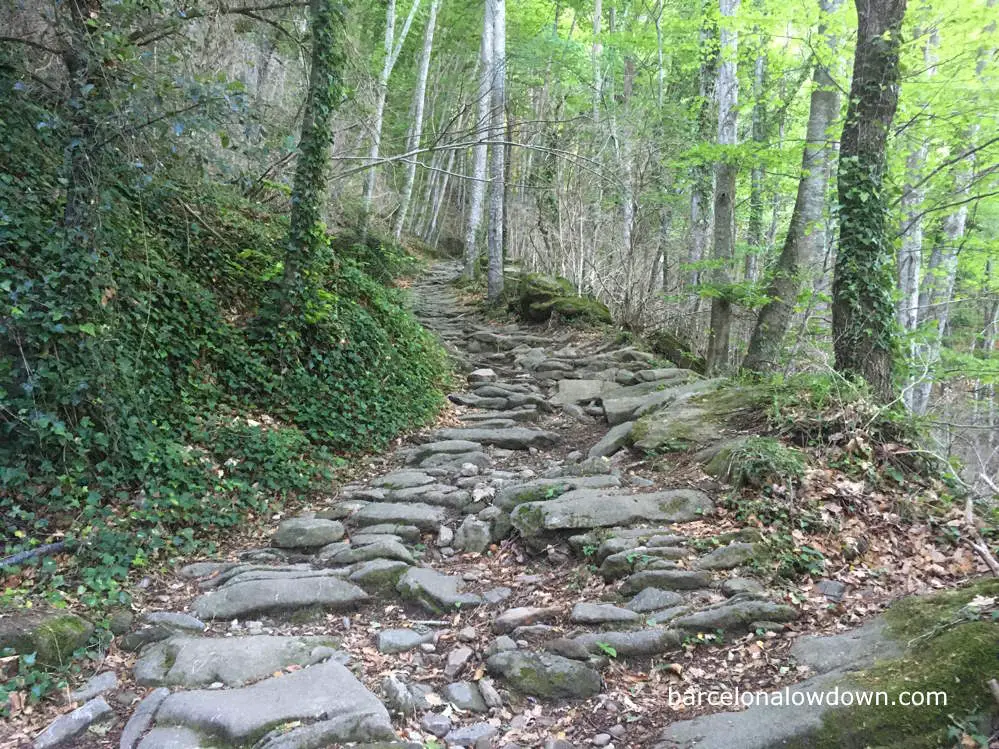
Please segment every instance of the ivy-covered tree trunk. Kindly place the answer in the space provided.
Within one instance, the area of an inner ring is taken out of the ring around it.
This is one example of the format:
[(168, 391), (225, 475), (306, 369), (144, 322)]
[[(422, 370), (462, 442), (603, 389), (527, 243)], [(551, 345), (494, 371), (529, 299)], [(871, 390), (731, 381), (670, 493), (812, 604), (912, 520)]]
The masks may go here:
[[(815, 66), (804, 150), (796, 199), (784, 245), (766, 292), (768, 301), (759, 313), (743, 365), (744, 369), (761, 372), (772, 370), (777, 365), (784, 338), (790, 326), (796, 300), (801, 290), (805, 272), (814, 264), (825, 242), (823, 217), (826, 201), (828, 165), (831, 152), (828, 130), (839, 115), (840, 99), (836, 85), (825, 65), (818, 59)], [(823, 13), (835, 12), (843, 0), (820, 0)], [(830, 37), (826, 40), (831, 48), (835, 41)]]
[(896, 348), (893, 248), (888, 226), (888, 204), (883, 185), (886, 162), (886, 140), (898, 104), (900, 32), (907, 0), (857, 0), (858, 31), (849, 104), (841, 141), (838, 186), (840, 213), (840, 239), (833, 281), (833, 341), (837, 371), (864, 378), (881, 400), (890, 401), (895, 396), (894, 363)]
[(322, 213), (326, 192), (330, 154), (333, 142), (332, 117), (342, 98), (342, 72), (345, 58), (341, 38), (343, 23), (342, 8), (337, 0), (313, 0), (311, 7), (312, 60), (307, 97), (301, 130), (300, 144), (291, 200), (290, 230), (285, 259), (282, 289), (284, 297), (283, 304), (286, 312), (293, 308), (304, 287), (309, 268), (321, 258), (328, 248)]

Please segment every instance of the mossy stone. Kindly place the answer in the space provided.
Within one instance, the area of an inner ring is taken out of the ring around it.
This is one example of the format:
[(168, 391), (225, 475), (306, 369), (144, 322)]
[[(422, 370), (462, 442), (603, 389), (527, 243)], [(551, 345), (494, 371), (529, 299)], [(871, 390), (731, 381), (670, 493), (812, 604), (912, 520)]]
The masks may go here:
[(36, 653), (37, 662), (44, 665), (56, 666), (68, 663), (74, 651), (86, 645), (94, 631), (94, 626), (84, 619), (69, 612), (22, 610), (0, 618), (0, 652), (8, 648), (21, 655)]

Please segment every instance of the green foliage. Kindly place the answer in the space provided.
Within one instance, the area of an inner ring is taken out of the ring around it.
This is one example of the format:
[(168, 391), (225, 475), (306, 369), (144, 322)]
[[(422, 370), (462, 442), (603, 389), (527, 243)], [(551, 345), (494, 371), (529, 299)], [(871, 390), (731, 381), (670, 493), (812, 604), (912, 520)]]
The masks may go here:
[[(132, 569), (154, 564), (168, 552), (189, 553), (219, 532), (270, 514), (276, 506), (326, 486), (340, 460), (334, 453), (377, 449), (398, 432), (430, 419), (442, 402), (438, 388), (446, 370), (443, 352), (405, 309), (400, 291), (379, 285), (353, 259), (322, 258), (309, 269), (310, 290), (294, 325), (270, 316), (284, 268), (287, 220), (244, 201), (236, 193), (170, 166), (137, 182), (118, 181), (112, 172), (96, 216), (93, 252), (79, 246), (60, 226), (57, 141), (33, 124), (46, 114), (25, 98), (15, 98), (0, 120), (0, 145), (14, 167), (0, 179), (0, 460), (0, 510), (7, 554), (59, 538), (77, 555), (70, 570), (52, 558), (32, 559), (34, 585), (55, 601), (77, 599), (88, 606), (123, 601), (120, 582)], [(376, 270), (380, 276), (408, 267), (396, 253)]]
[(801, 452), (785, 445), (771, 437), (753, 436), (741, 442), (730, 450), (724, 456), (718, 455), (726, 462), (728, 479), (736, 486), (760, 488), (772, 484), (781, 484), (790, 487), (800, 482), (803, 477), (806, 464)]

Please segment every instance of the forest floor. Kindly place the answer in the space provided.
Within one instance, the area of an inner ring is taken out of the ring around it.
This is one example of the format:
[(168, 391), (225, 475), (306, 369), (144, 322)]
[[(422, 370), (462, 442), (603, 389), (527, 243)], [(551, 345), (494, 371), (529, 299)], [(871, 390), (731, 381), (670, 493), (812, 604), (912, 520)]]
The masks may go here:
[[(654, 458), (608, 444), (599, 392), (565, 397), (570, 387), (557, 382), (639, 384), (677, 376), (640, 349), (587, 331), (490, 322), (453, 288), (458, 266), (444, 262), (414, 282), (415, 311), (452, 352), (468, 379), (435, 426), (356, 466), (356, 479), (295, 518), (275, 517), (273, 538), (233, 537), (221, 559), (186, 565), (171, 575), (150, 575), (134, 593), (135, 628), (115, 641), (94, 673), (115, 671), (118, 684), (104, 695), (114, 714), (107, 730), (85, 732), (67, 746), (153, 749), (198, 746), (313, 747), (400, 741), (416, 746), (645, 747), (657, 745), (666, 726), (710, 709), (670, 704), (670, 690), (768, 691), (801, 681), (813, 672), (791, 650), (801, 635), (849, 631), (903, 594), (947, 587), (983, 571), (971, 551), (942, 544), (933, 525), (905, 514), (907, 489), (881, 490), (815, 459), (791, 502), (811, 502), (830, 524), (777, 528), (736, 510), (738, 493), (680, 454)], [(26, 746), (55, 713), (40, 711), (17, 719), (5, 746)], [(788, 534), (790, 559), (776, 559), (765, 551), (775, 534)], [(777, 577), (773, 569), (789, 561), (797, 574)], [(813, 551), (824, 561), (809, 574)]]

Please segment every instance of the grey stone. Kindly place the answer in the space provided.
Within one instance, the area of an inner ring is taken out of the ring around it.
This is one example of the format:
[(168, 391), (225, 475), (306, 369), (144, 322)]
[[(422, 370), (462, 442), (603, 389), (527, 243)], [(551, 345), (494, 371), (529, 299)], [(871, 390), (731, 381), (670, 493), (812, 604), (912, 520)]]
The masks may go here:
[(718, 630), (729, 630), (748, 629), (753, 622), (763, 620), (778, 622), (792, 621), (798, 617), (798, 612), (793, 607), (768, 601), (750, 599), (746, 600), (731, 599), (714, 606), (691, 613), (673, 620), (673, 625), (687, 631), (700, 632), (708, 632)]
[(514, 639), (506, 635), (500, 635), (492, 641), (486, 650), (486, 657), (490, 656), (498, 652), (508, 651), (517, 649), (517, 644)]
[(630, 440), (630, 434), (635, 422), (627, 421), (612, 427), (588, 452), (588, 458), (603, 457), (609, 457), (628, 445)]
[(420, 463), (433, 455), (452, 455), (466, 453), (474, 453), (480, 451), (481, 447), (479, 443), (467, 440), (447, 440), (422, 444), (413, 448), (408, 457), (408, 462), (412, 464)]
[(291, 637), (264, 635), (254, 635), (244, 637), (216, 638), (177, 636), (144, 649), (134, 668), (136, 682), (141, 685), (199, 687), (219, 682), (228, 686), (238, 686), (264, 678), (290, 665), (306, 666), (329, 658), (338, 643), (331, 638), (315, 637)]
[(409, 550), (399, 540), (381, 540), (373, 543), (342, 550), (325, 560), (326, 564), (333, 566), (345, 566), (377, 559), (394, 560), (414, 565), (415, 560)]
[(116, 688), (118, 684), (117, 675), (112, 671), (107, 671), (96, 675), (87, 681), (81, 688), (70, 693), (69, 698), (69, 702), (83, 703)]
[(222, 619), (243, 618), (251, 614), (282, 612), (313, 606), (334, 610), (350, 609), (367, 600), (368, 596), (361, 588), (343, 580), (333, 574), (316, 574), (308, 575), (295, 571), (288, 571), (270, 578), (228, 583), (197, 598), (191, 605), (193, 613), (202, 619)]
[(654, 655), (670, 651), (679, 647), (682, 641), (681, 633), (671, 629), (652, 628), (625, 632), (612, 631), (579, 635), (573, 640), (592, 654), (608, 654), (604, 646), (613, 648), (617, 657), (624, 657)]
[(795, 639), (789, 654), (801, 665), (807, 666), (817, 673), (822, 674), (838, 669), (851, 668), (859, 664), (897, 657), (903, 653), (903, 646), (889, 635), (887, 626), (883, 618), (878, 617), (850, 631), (831, 635), (808, 635)]
[[(464, 747), (474, 747), (478, 748), (482, 743), (487, 742), (495, 736), (498, 732), (497, 728), (488, 723), (480, 722), (471, 725), (455, 729), (450, 732), (445, 736), (445, 740), (449, 746)], [(490, 744), (485, 743), (486, 747)]]
[(178, 570), (178, 575), (186, 579), (197, 579), (224, 572), (237, 565), (231, 562), (222, 562), (207, 561), (191, 563)]
[(405, 562), (385, 559), (375, 559), (362, 563), (353, 570), (347, 580), (360, 586), (368, 592), (381, 593), (386, 593), (394, 590), (399, 578), (405, 573), (409, 566)]
[(462, 642), (473, 642), (477, 640), (478, 634), (475, 628), (470, 626), (467, 626), (458, 631), (456, 635), (457, 639)]
[(748, 563), (759, 555), (759, 550), (756, 544), (748, 543), (734, 543), (718, 548), (696, 561), (694, 565), (694, 569), (717, 570), (727, 570)]
[(493, 620), (493, 630), (499, 634), (505, 634), (523, 626), (551, 620), (559, 615), (560, 609), (553, 607), (518, 607), (504, 611)]
[(598, 733), (591, 738), (590, 742), (593, 746), (600, 747), (604, 747), (612, 742), (613, 738), (609, 733)]
[(547, 531), (583, 529), (650, 522), (686, 522), (701, 516), (713, 509), (713, 504), (706, 494), (697, 490), (680, 489), (642, 494), (631, 494), (593, 490), (574, 490), (546, 502), (530, 502), (517, 506), (511, 513), (511, 522), (525, 536), (530, 537), (540, 535)]
[(473, 500), (468, 492), (449, 485), (441, 484), (432, 484), (424, 486), (390, 491), (389, 499), (395, 502), (405, 503), (410, 502), (417, 502), (428, 505), (443, 507), (459, 510), (467, 506)]
[(376, 478), (371, 481), (372, 486), (388, 489), (402, 489), (411, 488), (433, 483), (433, 477), (421, 471), (413, 470), (401, 470)]
[[(321, 746), (339, 742), (393, 740), (395, 736), (385, 706), (341, 664), (331, 660), (278, 678), (271, 678), (243, 688), (227, 690), (195, 690), (170, 694), (161, 704), (155, 718), (158, 727), (183, 727), (210, 737), (216, 743), (272, 749), (306, 746)], [(303, 724), (286, 731), (270, 731), (273, 727), (296, 722)]]
[(659, 610), (679, 605), (683, 602), (683, 597), (675, 592), (651, 587), (644, 589), (637, 593), (627, 605), (628, 609), (641, 613)]
[(842, 600), (845, 595), (847, 588), (846, 584), (839, 581), (828, 579), (822, 579), (816, 585), (817, 591), (831, 601), (838, 602)]
[(630, 575), (623, 583), (619, 591), (624, 595), (630, 595), (638, 592), (646, 588), (658, 588), (668, 590), (693, 590), (710, 587), (711, 581), (710, 574), (705, 571), (667, 570), (647, 570)]
[(522, 427), (514, 427), (502, 429), (474, 428), (452, 428), (440, 430), (437, 434), (443, 439), (465, 439), (483, 444), (509, 449), (526, 450), (531, 447), (542, 448), (548, 448), (555, 445), (560, 441), (558, 435), (547, 431)]
[(403, 525), (388, 523), (367, 525), (357, 531), (352, 535), (374, 535), (395, 536), (403, 541), (411, 543), (419, 542), (421, 535), (420, 529), (411, 525)]
[(491, 528), (490, 524), (471, 516), (467, 516), (463, 521), (455, 533), (454, 542), (455, 547), (469, 552), (480, 553), (486, 550), (491, 542)]
[(443, 690), (445, 699), (459, 709), (479, 713), (488, 713), (488, 709), (475, 683), (464, 681), (448, 684)]
[(757, 581), (750, 578), (735, 577), (724, 580), (721, 585), (721, 589), (722, 593), (729, 597), (741, 594), (748, 595), (762, 595), (765, 591), (764, 586)]
[(482, 600), (486, 602), (494, 605), (498, 603), (502, 603), (508, 598), (513, 595), (513, 591), (501, 585), (497, 588), (492, 588), (482, 593)]
[(386, 523), (414, 526), (424, 531), (436, 530), (446, 519), (446, 508), (416, 502), (406, 503), (376, 502), (368, 505), (361, 509), (351, 517), (351, 522), (358, 526), (367, 526)]
[(503, 698), (495, 687), (491, 679), (483, 678), (478, 683), (479, 691), (488, 707), (495, 708), (502, 708), (503, 704)]
[(463, 592), (464, 584), (461, 578), (444, 574), (431, 569), (414, 567), (409, 569), (400, 579), (397, 585), (397, 590), (403, 598), (416, 601), (433, 613), (444, 613), (460, 607), (470, 607), (482, 604), (482, 598), (474, 594)]
[(282, 522), (271, 538), (271, 542), (275, 547), (292, 549), (303, 548), (317, 548), (338, 541), (344, 537), (345, 531), (343, 524), (338, 521), (315, 518), (293, 518)]
[(441, 526), (438, 531), (437, 542), (436, 541), (438, 547), (446, 547), (451, 546), (454, 540), (454, 531), (447, 526)]
[[(688, 555), (688, 551), (680, 547), (650, 547), (638, 546), (631, 549), (612, 554), (606, 557), (599, 568), (599, 573), (606, 580), (618, 579), (634, 571), (639, 571), (651, 567), (653, 562), (666, 560), (667, 561), (681, 559)], [(668, 567), (677, 565), (666, 565)]]
[(534, 501), (549, 501), (573, 489), (589, 489), (612, 488), (620, 486), (620, 478), (615, 475), (598, 475), (594, 476), (564, 477), (547, 477), (500, 487), (494, 499), (495, 506), (508, 511), (521, 504)]
[(568, 659), (558, 655), (517, 650), (500, 652), (493, 655), (486, 662), (487, 669), (493, 675), (501, 678), (512, 688), (524, 694), (548, 699), (561, 698), (585, 698), (599, 693), (602, 679), (596, 670), (581, 662)]
[(103, 697), (97, 697), (71, 712), (55, 719), (33, 742), (34, 749), (48, 749), (66, 745), (81, 735), (93, 724), (110, 719), (114, 714), (113, 710)]
[(448, 678), (453, 678), (458, 675), (471, 658), (473, 654), (472, 649), (466, 646), (461, 646), (448, 653), (444, 669), (444, 675)]
[[(349, 518), (358, 511), (367, 505), (370, 502), (360, 499), (341, 500), (335, 505), (317, 513), (316, 517), (320, 519), (335, 520), (344, 520)], [(384, 497), (384, 492), (372, 489), (367, 491), (373, 493), (377, 492), (379, 496), (372, 501), (381, 501)]]
[(188, 614), (181, 612), (148, 612), (142, 617), (145, 622), (154, 625), (161, 625), (169, 627), (173, 629), (194, 632), (201, 632), (208, 628), (206, 624), (200, 620)]
[(472, 371), (468, 374), (467, 379), (469, 383), (475, 383), (494, 382), (497, 378), (496, 372), (490, 368), (481, 368)]
[(416, 702), (407, 684), (394, 674), (390, 674), (382, 680), (381, 689), (387, 705), (395, 711), (408, 715), (416, 712)]
[(69, 612), (34, 608), (30, 609), (25, 608), (6, 612), (0, 619), (0, 652), (10, 647), (17, 655), (35, 653), (39, 664), (59, 666), (68, 664), (75, 650), (85, 645), (94, 631), (93, 624)]
[(451, 719), (447, 715), (430, 712), (424, 715), (421, 721), (421, 728), (436, 737), (441, 738), (451, 731), (452, 727)]
[(153, 690), (139, 704), (134, 711), (123, 729), (119, 742), (119, 749), (134, 749), (143, 735), (152, 724), (154, 716), (163, 700), (170, 694), (170, 690), (164, 687)]
[(378, 633), (378, 650), (383, 653), (398, 653), (412, 650), (425, 643), (431, 643), (435, 640), (433, 632), (422, 632), (412, 629), (387, 629)]
[(586, 603), (579, 603), (574, 606), (570, 615), (570, 621), (579, 624), (598, 624), (634, 622), (640, 619), (639, 615), (634, 611), (623, 608), (610, 604)]
[(682, 384), (665, 383), (651, 382), (623, 388), (603, 400), (604, 413), (609, 424), (616, 425), (630, 420), (657, 407), (663, 406), (697, 393), (708, 391), (718, 386), (721, 380), (703, 380), (692, 383)]
[(694, 374), (689, 370), (674, 368), (660, 368), (658, 369), (651, 369), (641, 370), (635, 373), (636, 378), (643, 382), (661, 382), (667, 380), (686, 380), (691, 378)]
[(204, 739), (196, 732), (182, 726), (171, 726), (167, 727), (154, 727), (141, 741), (138, 749), (202, 749)]
[(577, 404), (601, 399), (606, 395), (621, 389), (621, 385), (605, 380), (568, 379), (562, 379), (557, 382), (558, 389), (556, 394), (551, 397), (550, 402), (557, 404)]

